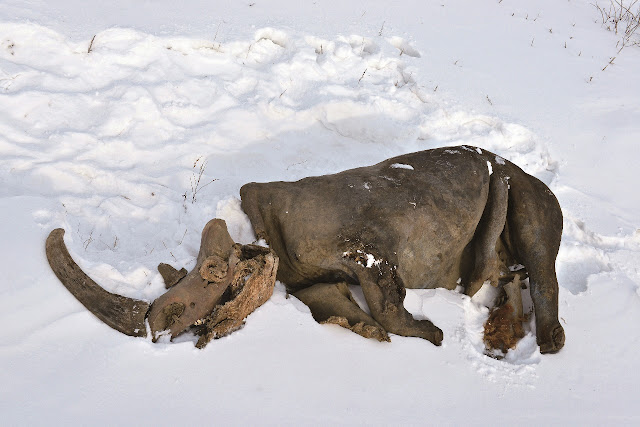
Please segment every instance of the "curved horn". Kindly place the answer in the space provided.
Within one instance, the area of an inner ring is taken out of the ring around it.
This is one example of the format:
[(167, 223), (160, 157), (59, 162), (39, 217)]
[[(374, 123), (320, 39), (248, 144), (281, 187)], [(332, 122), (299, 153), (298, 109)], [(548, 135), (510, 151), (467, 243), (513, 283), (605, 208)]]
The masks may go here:
[(59, 228), (52, 231), (46, 241), (46, 253), (49, 264), (56, 275), (63, 284), (83, 305), (97, 317), (111, 327), (129, 336), (146, 337), (145, 318), (150, 306), (148, 302), (125, 297), (106, 291), (84, 273), (71, 257), (64, 243), (63, 238), (65, 231)]

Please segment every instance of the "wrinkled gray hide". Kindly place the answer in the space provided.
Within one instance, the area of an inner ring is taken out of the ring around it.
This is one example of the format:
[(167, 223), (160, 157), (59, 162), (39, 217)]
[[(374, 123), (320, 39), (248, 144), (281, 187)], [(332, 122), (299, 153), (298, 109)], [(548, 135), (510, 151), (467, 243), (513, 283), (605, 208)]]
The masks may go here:
[[(331, 175), (306, 178), (296, 182), (250, 183), (241, 188), (242, 209), (248, 214), (257, 237), (265, 239), (281, 260), (277, 278), (287, 285), (288, 290), (309, 305), (317, 320), (338, 323), (346, 319), (351, 327), (356, 323), (400, 335), (421, 337), (439, 345), (443, 333), (428, 320), (415, 320), (403, 307), (405, 288), (455, 288), (460, 279), (469, 294), (475, 293), (486, 280), (497, 286), (500, 275), (515, 263), (524, 265), (530, 277), (530, 289), (535, 308), (537, 339), (543, 353), (557, 352), (564, 345), (564, 332), (558, 321), (558, 285), (554, 268), (562, 231), (562, 215), (557, 200), (545, 184), (492, 153), (472, 147), (464, 146), (430, 150), (399, 156), (372, 166), (354, 169)], [(344, 282), (361, 286), (372, 316), (362, 312), (343, 290), (330, 285)]]

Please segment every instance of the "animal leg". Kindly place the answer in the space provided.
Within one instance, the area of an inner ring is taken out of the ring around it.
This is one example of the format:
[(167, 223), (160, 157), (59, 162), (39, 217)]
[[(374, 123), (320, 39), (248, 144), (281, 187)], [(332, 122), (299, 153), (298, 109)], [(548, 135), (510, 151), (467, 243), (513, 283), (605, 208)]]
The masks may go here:
[(374, 338), (380, 341), (391, 341), (383, 327), (370, 316), (361, 309), (353, 298), (346, 283), (341, 282), (334, 284), (321, 283), (298, 291), (292, 294), (309, 307), (315, 320), (320, 323), (328, 323), (337, 324), (367, 338)]
[(508, 219), (512, 245), (516, 250), (519, 258), (526, 267), (530, 281), (530, 290), (536, 318), (536, 334), (541, 353), (555, 353), (563, 347), (565, 339), (564, 331), (558, 320), (558, 284), (556, 275), (555, 264), (562, 233), (562, 213), (555, 196), (538, 180), (530, 182), (519, 183), (517, 187), (512, 184), (510, 195), (510, 203), (511, 207)]
[(401, 280), (395, 273), (395, 267), (390, 266), (387, 261), (381, 261), (378, 265), (371, 268), (361, 267), (357, 274), (366, 300), (373, 317), (386, 331), (403, 336), (423, 338), (439, 346), (443, 338), (443, 332), (428, 320), (416, 320), (405, 308), (403, 304), (406, 292), (405, 288)]
[(498, 255), (496, 251), (496, 244), (505, 226), (508, 206), (508, 183), (504, 178), (495, 173), (491, 176), (489, 192), (489, 198), (478, 227), (474, 240), (474, 248), (475, 256), (474, 269), (466, 293), (471, 296), (478, 292), (486, 281), (490, 281), (493, 286), (497, 286), (500, 271)]

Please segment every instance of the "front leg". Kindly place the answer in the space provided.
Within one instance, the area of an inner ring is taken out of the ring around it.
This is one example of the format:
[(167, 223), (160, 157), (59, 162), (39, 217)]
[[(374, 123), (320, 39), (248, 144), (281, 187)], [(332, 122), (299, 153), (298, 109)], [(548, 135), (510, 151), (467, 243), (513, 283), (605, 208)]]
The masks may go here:
[(390, 265), (386, 260), (380, 260), (368, 268), (361, 264), (354, 268), (373, 318), (388, 332), (407, 337), (419, 337), (427, 340), (438, 346), (442, 344), (443, 332), (428, 320), (416, 320), (405, 308), (403, 304), (406, 292), (403, 283), (397, 275), (395, 266)]
[(361, 309), (353, 297), (346, 283), (342, 282), (333, 284), (321, 283), (295, 292), (293, 295), (309, 307), (315, 320), (320, 323), (331, 323), (340, 325), (366, 338), (374, 338), (380, 341), (390, 341), (387, 333), (379, 323)]

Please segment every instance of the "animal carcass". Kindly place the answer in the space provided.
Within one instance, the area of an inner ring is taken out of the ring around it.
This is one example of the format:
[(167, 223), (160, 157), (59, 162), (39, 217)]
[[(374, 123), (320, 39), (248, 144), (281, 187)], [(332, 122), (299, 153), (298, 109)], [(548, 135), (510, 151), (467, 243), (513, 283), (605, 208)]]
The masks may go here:
[[(116, 329), (131, 335), (140, 335), (141, 324), (147, 316), (154, 332), (169, 328), (173, 336), (193, 324), (202, 324), (204, 315), (215, 308), (231, 283), (239, 261), (262, 257), (252, 268), (264, 276), (263, 284), (275, 273), (291, 293), (309, 306), (316, 321), (341, 324), (364, 336), (388, 340), (387, 333), (424, 338), (439, 346), (443, 338), (441, 330), (427, 320), (416, 320), (404, 307), (405, 288), (455, 288), (461, 283), (471, 296), (488, 282), (495, 286), (513, 279), (515, 266), (523, 266), (530, 280), (530, 290), (535, 312), (537, 340), (542, 353), (558, 352), (564, 344), (564, 331), (558, 320), (558, 285), (554, 268), (562, 231), (562, 213), (555, 197), (545, 184), (499, 156), (475, 147), (461, 146), (422, 151), (393, 158), (372, 166), (358, 168), (331, 175), (306, 178), (296, 182), (249, 183), (241, 187), (242, 208), (249, 217), (257, 237), (266, 241), (272, 251), (236, 246), (234, 259), (231, 239), (220, 232), (223, 250), (204, 250), (206, 243), (217, 239), (203, 236), (203, 247), (196, 268), (186, 278), (178, 301), (162, 296), (153, 305), (108, 293), (92, 282), (90, 299), (80, 293), (88, 279), (66, 254), (60, 230), (47, 246), (50, 263), (63, 283), (95, 314)], [(371, 314), (362, 310), (350, 294), (347, 284), (360, 285)], [(209, 273), (201, 270), (206, 258), (211, 261)], [(111, 312), (102, 310), (100, 305), (115, 307)], [(210, 327), (207, 337), (216, 336)], [(211, 291), (202, 293), (202, 285)]]
[[(277, 277), (293, 294), (307, 304), (317, 321), (338, 323), (364, 335), (386, 340), (386, 332), (424, 338), (439, 346), (443, 338), (441, 330), (427, 320), (415, 320), (404, 307), (405, 288), (454, 288), (461, 282), (471, 296), (487, 281), (497, 287), (501, 278), (511, 277), (514, 266), (524, 265), (530, 279), (530, 289), (535, 311), (537, 340), (542, 353), (558, 352), (564, 344), (564, 331), (558, 320), (558, 284), (554, 268), (562, 231), (562, 213), (556, 198), (544, 183), (497, 155), (474, 147), (460, 146), (423, 151), (396, 157), (371, 166), (354, 169), (331, 175), (306, 178), (296, 182), (249, 183), (241, 188), (242, 208), (248, 216), (258, 238), (263, 238), (281, 259)], [(356, 305), (344, 283), (361, 285), (371, 316)]]

